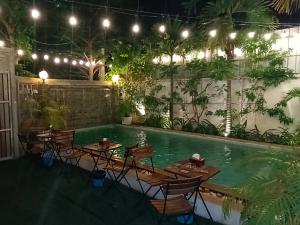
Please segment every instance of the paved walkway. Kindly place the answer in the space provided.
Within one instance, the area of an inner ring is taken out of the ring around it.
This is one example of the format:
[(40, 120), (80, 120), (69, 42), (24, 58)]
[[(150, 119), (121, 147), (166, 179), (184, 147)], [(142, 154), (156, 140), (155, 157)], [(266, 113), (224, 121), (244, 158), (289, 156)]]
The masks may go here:
[[(156, 225), (158, 216), (152, 207), (146, 201), (139, 201), (141, 194), (137, 192), (120, 185), (116, 188), (104, 193), (103, 189), (96, 189), (87, 183), (88, 173), (82, 169), (72, 168), (68, 174), (70, 177), (69, 181), (63, 176), (59, 174), (59, 165), (56, 165), (52, 168), (45, 168), (41, 166), (37, 157), (30, 156), (15, 160), (0, 162), (0, 212), (1, 224), (6, 225)], [(164, 221), (163, 225), (179, 224), (172, 218)], [(207, 225), (213, 225), (207, 221), (201, 219), (200, 224)]]

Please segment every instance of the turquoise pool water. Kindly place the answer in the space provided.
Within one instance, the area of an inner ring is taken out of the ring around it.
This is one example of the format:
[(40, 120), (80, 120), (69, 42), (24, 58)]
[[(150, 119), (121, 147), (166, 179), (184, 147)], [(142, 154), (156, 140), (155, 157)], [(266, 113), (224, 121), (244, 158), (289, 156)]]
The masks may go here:
[[(153, 145), (155, 153), (153, 160), (156, 167), (163, 168), (174, 162), (190, 158), (194, 153), (198, 153), (206, 159), (206, 164), (218, 167), (221, 171), (218, 175), (213, 178), (212, 182), (229, 187), (237, 185), (245, 181), (250, 177), (258, 173), (266, 173), (269, 169), (268, 165), (264, 165), (259, 162), (244, 163), (248, 160), (263, 153), (265, 149), (235, 143), (210, 140), (193, 136), (181, 135), (171, 133), (154, 131), (149, 131), (144, 129), (130, 128), (118, 126), (109, 126), (105, 127), (100, 127), (81, 129), (76, 131), (76, 144), (84, 145), (97, 142), (101, 139), (105, 137), (115, 142), (121, 143), (124, 146), (129, 146), (139, 142)], [(118, 154), (122, 155), (124, 150), (122, 148)]]

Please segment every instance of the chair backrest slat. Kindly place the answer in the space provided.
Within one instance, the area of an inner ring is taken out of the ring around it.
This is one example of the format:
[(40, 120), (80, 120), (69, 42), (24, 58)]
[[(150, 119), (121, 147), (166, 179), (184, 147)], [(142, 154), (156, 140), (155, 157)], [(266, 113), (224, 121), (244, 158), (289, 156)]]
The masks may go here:
[(73, 130), (69, 130), (67, 131), (62, 131), (54, 132), (52, 136), (52, 141), (54, 144), (66, 147), (71, 147), (73, 146), (75, 131)]
[(142, 146), (130, 149), (130, 153), (129, 154), (133, 157), (135, 161), (138, 161), (144, 159), (148, 159), (152, 158), (153, 154), (152, 145), (144, 145), (146, 146)]
[(198, 190), (200, 186), (202, 176), (197, 176), (199, 177), (183, 179), (173, 180), (166, 180), (166, 183), (163, 187), (164, 192), (168, 195), (174, 195), (183, 194), (192, 193)]

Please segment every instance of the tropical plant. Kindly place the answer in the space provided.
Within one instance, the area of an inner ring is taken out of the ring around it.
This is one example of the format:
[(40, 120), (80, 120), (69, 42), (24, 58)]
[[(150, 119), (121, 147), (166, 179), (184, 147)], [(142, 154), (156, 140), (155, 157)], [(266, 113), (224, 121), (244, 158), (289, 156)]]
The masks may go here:
[(153, 114), (146, 118), (146, 119), (144, 123), (145, 126), (160, 128), (170, 128), (171, 126), (170, 120), (166, 117), (162, 115), (158, 114)]
[[(273, 22), (273, 19), (268, 9), (267, 2), (262, 0), (255, 0), (251, 1), (245, 0), (230, 0), (226, 1), (218, 0), (212, 0), (208, 2), (206, 7), (204, 7), (201, 14), (202, 16), (201, 26), (202, 26), (208, 35), (211, 29), (217, 31), (216, 35), (217, 36), (213, 35), (208, 39), (208, 43), (211, 48), (214, 49), (220, 48), (224, 50), (227, 57), (231, 61), (234, 57), (234, 47), (237, 42), (229, 37), (230, 33), (236, 30), (241, 30), (241, 27), (239, 23), (240, 19), (245, 20), (251, 24), (254, 22), (266, 22), (269, 24)], [(226, 126), (225, 133), (229, 136), (231, 129), (231, 79), (227, 79), (226, 113)], [(233, 77), (233, 73), (231, 77)]]
[[(258, 162), (262, 164), (268, 165), (269, 169), (267, 172), (261, 173), (251, 178), (249, 178), (247, 182), (239, 187), (232, 189), (235, 196), (245, 200), (243, 206), (242, 217), (241, 219), (244, 225), (298, 225), (300, 222), (300, 183), (298, 178), (300, 170), (300, 154), (299, 149), (295, 148), (294, 150), (279, 151), (274, 149), (267, 151), (260, 156), (252, 159), (246, 158), (248, 163)], [(229, 197), (224, 203), (224, 208), (225, 216), (229, 214), (231, 206), (236, 202), (235, 198)]]
[(175, 95), (174, 82), (174, 76), (177, 74), (179, 66), (175, 64), (174, 55), (177, 54), (183, 56), (188, 52), (191, 46), (189, 46), (189, 42), (181, 37), (180, 34), (184, 27), (178, 20), (174, 20), (168, 19), (166, 24), (166, 28), (167, 32), (161, 35), (157, 45), (157, 53), (158, 57), (169, 57), (169, 62), (161, 65), (161, 76), (170, 78), (170, 95), (169, 114), (171, 123), (173, 128), (174, 116), (174, 100), (173, 96)]
[[(0, 18), (0, 26), (1, 34), (6, 42), (7, 46), (22, 49), (25, 53), (29, 53), (32, 47), (31, 38), (33, 31), (32, 26), (28, 18), (28, 12), (26, 11), (29, 5), (28, 1), (22, 0), (11, 0), (7, 1), (1, 1)], [(18, 63), (18, 58), (17, 61)]]
[(209, 121), (206, 118), (205, 120), (201, 121), (196, 128), (195, 131), (196, 132), (204, 134), (215, 135), (221, 135), (224, 130), (222, 125), (218, 126), (217, 126), (213, 124)]
[(297, 12), (300, 8), (300, 0), (272, 0), (272, 5), (274, 9), (280, 13), (285, 13), (289, 14)]

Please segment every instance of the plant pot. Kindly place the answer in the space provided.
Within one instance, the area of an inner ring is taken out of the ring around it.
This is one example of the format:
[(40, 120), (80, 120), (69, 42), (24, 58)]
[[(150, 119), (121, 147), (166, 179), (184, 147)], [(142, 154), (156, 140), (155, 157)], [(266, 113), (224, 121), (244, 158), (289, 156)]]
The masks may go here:
[(42, 162), (45, 167), (51, 167), (53, 166), (55, 157), (52, 151), (48, 150), (44, 152), (42, 156)]
[(193, 215), (188, 216), (190, 215), (180, 215), (182, 216), (177, 216), (177, 222), (181, 223), (182, 224), (192, 224), (193, 222)]
[(93, 174), (92, 183), (94, 187), (99, 188), (103, 187), (104, 181), (106, 174), (107, 173), (103, 170), (96, 170), (98, 171), (94, 171)]
[(122, 117), (122, 124), (125, 125), (131, 125), (132, 123), (132, 117)]

